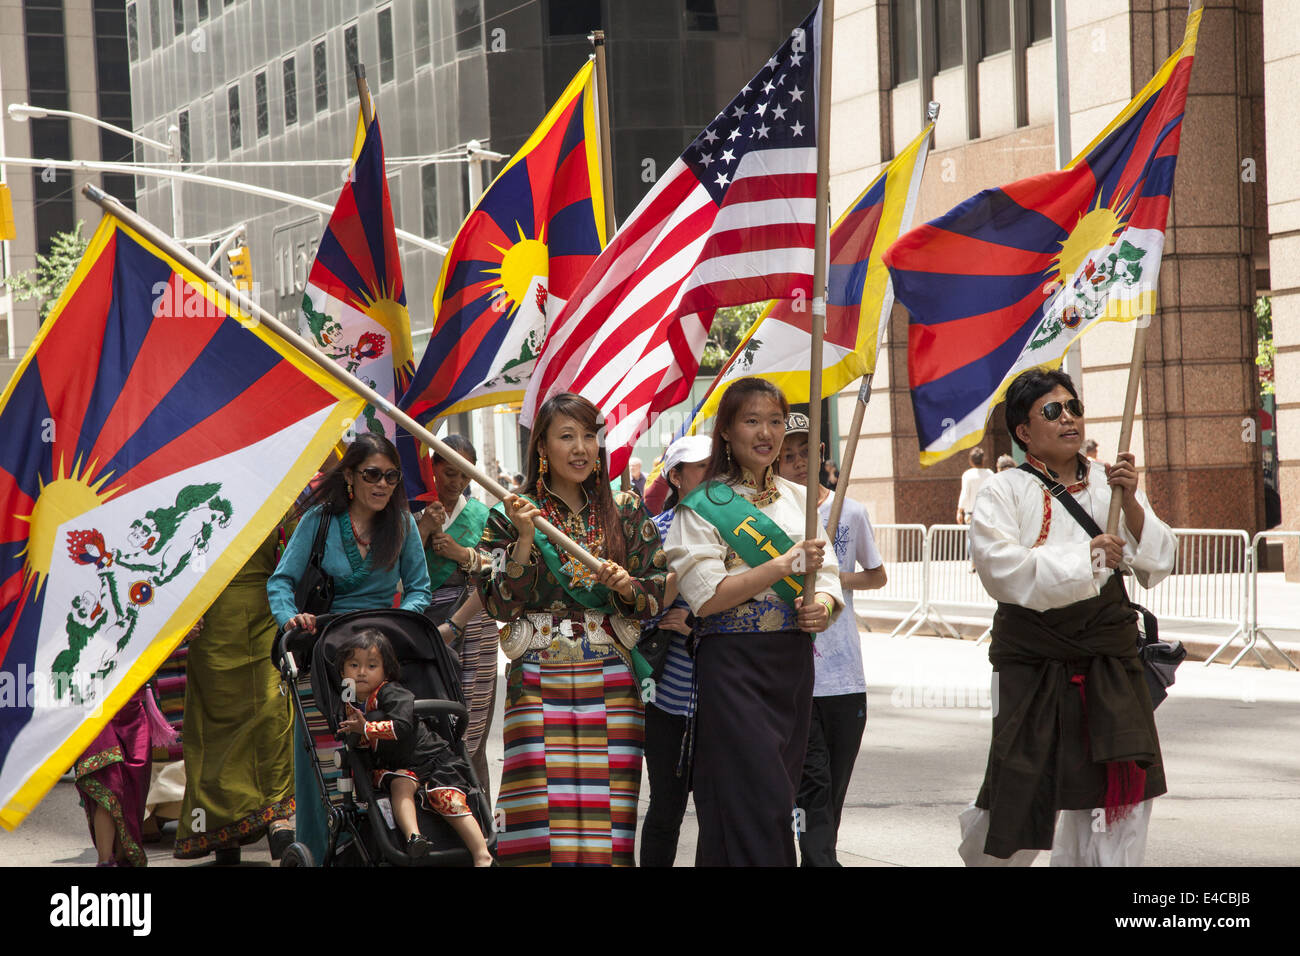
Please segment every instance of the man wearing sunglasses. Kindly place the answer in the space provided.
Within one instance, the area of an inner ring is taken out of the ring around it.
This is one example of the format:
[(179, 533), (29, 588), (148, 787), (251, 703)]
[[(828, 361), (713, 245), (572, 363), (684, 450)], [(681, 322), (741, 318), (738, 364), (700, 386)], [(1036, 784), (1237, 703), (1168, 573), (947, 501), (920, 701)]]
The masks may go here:
[[(1136, 618), (1116, 570), (1133, 574), (1145, 588), (1156, 584), (1172, 571), (1176, 548), (1173, 532), (1155, 515), (1138, 485), (1134, 455), (1125, 452), (1113, 466), (1091, 461), (1079, 454), (1084, 440), (1084, 408), (1068, 374), (1034, 368), (1015, 378), (1006, 394), (1006, 424), (1012, 438), (1026, 453), (1026, 466), (997, 473), (978, 493), (970, 526), (971, 556), (987, 592), (999, 602), (992, 629), (990, 659), (994, 667), (993, 739), (984, 784), (973, 805), (961, 813), (961, 856), (968, 865), (1029, 865), (1040, 850), (1051, 849), (1053, 866), (1142, 865), (1152, 799), (1166, 791), (1158, 739), (1138, 649)], [(1122, 490), (1123, 515), (1118, 534), (1092, 533), (1104, 529), (1114, 488)]]

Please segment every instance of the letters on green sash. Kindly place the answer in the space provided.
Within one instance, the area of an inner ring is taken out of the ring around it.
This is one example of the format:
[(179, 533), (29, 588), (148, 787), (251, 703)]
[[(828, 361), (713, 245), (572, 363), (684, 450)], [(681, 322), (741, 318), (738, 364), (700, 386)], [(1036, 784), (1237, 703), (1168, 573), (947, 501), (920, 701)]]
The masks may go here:
[[(551, 541), (540, 531), (534, 530), (534, 542), (548, 568), (568, 595), (580, 605), (589, 609), (609, 614), (620, 613), (614, 605), (612, 596), (607, 588), (602, 585), (596, 584), (590, 589), (572, 584), (572, 576), (564, 567), (565, 561)], [(504, 502), (499, 502), (491, 509), (505, 515)], [(532, 498), (521, 495), (520, 497), (536, 505)]]
[[(482, 538), (489, 513), (487, 506), (470, 497), (454, 521), (443, 530), (458, 544), (471, 549), (475, 548)], [(451, 575), (457, 569), (457, 564), (451, 559), (440, 556), (427, 548), (425, 552), (432, 590), (437, 590)]]
[[(757, 567), (789, 550), (794, 544), (790, 537), (769, 517), (725, 483), (714, 481), (699, 485), (681, 501), (681, 505), (690, 508), (716, 528), (726, 543), (751, 567)], [(803, 589), (802, 584), (790, 575), (772, 585), (775, 593), (792, 606)]]

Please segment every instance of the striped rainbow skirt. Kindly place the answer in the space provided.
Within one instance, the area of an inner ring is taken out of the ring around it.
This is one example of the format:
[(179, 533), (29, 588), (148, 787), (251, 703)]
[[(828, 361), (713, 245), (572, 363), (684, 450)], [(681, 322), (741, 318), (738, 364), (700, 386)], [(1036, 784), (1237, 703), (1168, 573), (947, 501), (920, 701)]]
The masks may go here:
[(633, 675), (617, 656), (578, 662), (536, 661), (531, 654), (509, 664), (504, 729), (505, 761), (498, 803), (498, 859), (503, 866), (633, 866), (644, 725), (642, 705)]

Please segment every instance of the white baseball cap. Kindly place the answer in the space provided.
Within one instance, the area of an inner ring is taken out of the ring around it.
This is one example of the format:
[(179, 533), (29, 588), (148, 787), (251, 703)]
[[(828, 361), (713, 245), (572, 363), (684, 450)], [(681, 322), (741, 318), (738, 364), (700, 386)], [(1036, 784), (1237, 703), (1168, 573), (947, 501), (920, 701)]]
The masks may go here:
[(661, 470), (665, 473), (680, 464), (687, 463), (697, 463), (705, 461), (710, 457), (712, 449), (712, 440), (710, 436), (704, 435), (691, 435), (681, 437), (672, 443), (665, 453)]

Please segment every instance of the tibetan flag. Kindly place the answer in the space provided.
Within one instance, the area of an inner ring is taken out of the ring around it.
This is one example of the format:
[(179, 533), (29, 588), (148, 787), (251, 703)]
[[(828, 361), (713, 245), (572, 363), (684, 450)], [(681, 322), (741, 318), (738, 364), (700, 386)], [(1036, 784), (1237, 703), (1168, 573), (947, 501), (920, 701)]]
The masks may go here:
[(558, 313), (600, 252), (605, 242), (605, 218), (595, 123), (593, 65), (591, 61), (580, 70), (535, 131), (491, 184), (463, 223), (445, 258), (433, 301), (435, 320), (430, 342), (401, 407), (420, 422), (479, 407), (521, 401), (547, 331), (547, 317)]
[(930, 465), (981, 441), (989, 415), (1014, 377), (1032, 367), (1058, 367), (1072, 341), (1101, 321), (1129, 321), (1154, 314), (1158, 277), (1187, 91), (1201, 16), (1199, 9), (1189, 16), (1182, 45), (1116, 119), (1066, 168), (981, 192), (939, 218), (904, 235), (885, 255), (899, 302), (909, 309), (909, 376), (922, 465)]
[[(881, 255), (911, 223), (933, 127), (931, 123), (887, 166), (835, 223), (830, 234), (826, 321), (823, 357), (822, 398), (834, 395), (865, 374), (875, 371), (878, 351), (886, 331), (895, 296)], [(693, 435), (713, 416), (727, 386), (737, 378), (754, 375), (779, 385), (791, 403), (809, 402), (809, 361), (812, 340), (811, 311), (806, 300), (773, 300), (753, 324), (715, 378), (688, 427)]]
[(149, 679), (278, 522), (364, 404), (158, 248), (111, 216), (105, 216), (55, 308), (0, 398), (0, 665), (0, 823), (9, 830), (18, 825), (136, 690)]
[[(409, 383), (414, 366), (410, 326), (391, 203), (385, 173), (384, 154), (378, 119), (373, 118), (316, 252), (303, 297), (299, 330), (337, 363), (394, 402)], [(367, 404), (354, 431), (380, 433), (394, 440), (396, 425)]]

